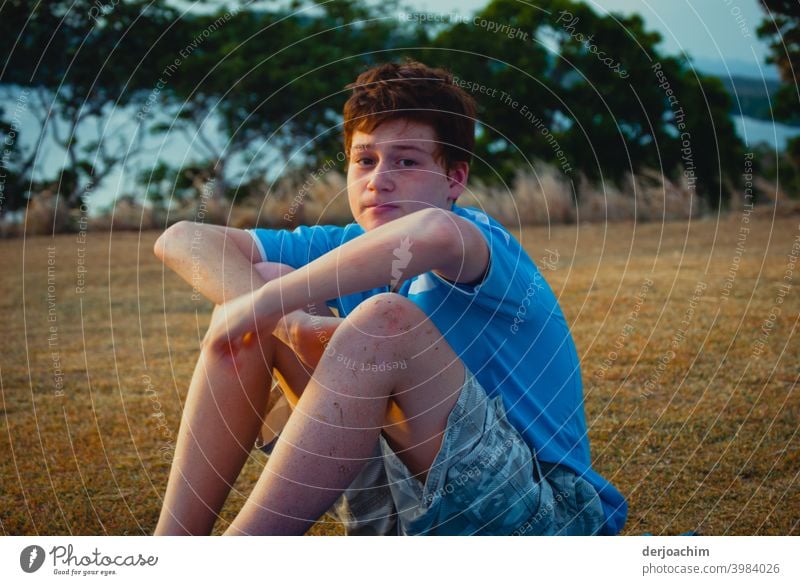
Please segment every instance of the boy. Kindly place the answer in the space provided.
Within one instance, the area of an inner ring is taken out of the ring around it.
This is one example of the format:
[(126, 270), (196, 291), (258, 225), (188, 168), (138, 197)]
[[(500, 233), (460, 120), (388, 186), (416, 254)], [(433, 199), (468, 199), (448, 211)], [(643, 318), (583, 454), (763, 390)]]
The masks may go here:
[[(376, 66), (358, 77), (344, 109), (345, 151), (348, 157), (347, 192), (356, 223), (340, 228), (325, 226), (301, 227), (294, 231), (255, 230), (251, 232), (182, 223), (172, 227), (156, 242), (156, 254), (187, 281), (201, 273), (200, 291), (217, 304), (188, 395), (157, 534), (208, 533), (258, 433), (273, 374), (294, 409), (255, 488), (226, 534), (303, 534), (344, 492), (367, 515), (389, 486), (393, 511), (365, 522), (385, 520), (400, 534), (616, 534), (623, 527), (628, 507), (615, 488), (591, 469), (577, 353), (557, 301), (528, 255), (502, 226), (480, 211), (455, 206), (467, 180), (474, 141), (475, 102), (444, 71), (414, 61)], [(338, 316), (321, 316), (326, 302), (338, 309)]]

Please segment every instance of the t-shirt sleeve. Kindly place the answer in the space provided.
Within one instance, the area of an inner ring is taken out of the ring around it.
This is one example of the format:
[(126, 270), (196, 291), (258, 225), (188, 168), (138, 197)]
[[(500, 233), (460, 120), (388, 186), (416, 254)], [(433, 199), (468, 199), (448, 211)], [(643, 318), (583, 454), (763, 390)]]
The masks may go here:
[[(263, 261), (276, 262), (288, 265), (294, 268), (299, 268), (313, 261), (364, 232), (357, 224), (350, 224), (344, 227), (334, 226), (300, 226), (293, 230), (274, 230), (259, 228), (248, 230), (256, 245)], [(337, 316), (343, 312), (338, 299), (330, 299), (325, 302), (329, 308), (335, 309)]]
[(482, 308), (493, 315), (513, 318), (524, 301), (530, 302), (544, 282), (533, 262), (517, 241), (507, 230), (498, 224), (491, 222), (486, 214), (477, 210), (463, 209), (460, 215), (474, 224), (483, 235), (489, 249), (489, 262), (487, 270), (480, 282), (471, 284), (454, 283), (432, 272), (433, 278), (442, 286), (449, 288), (453, 294), (465, 296), (472, 305)]
[(275, 230), (259, 228), (247, 230), (253, 238), (260, 253), (262, 261), (277, 262), (288, 265), (294, 268), (299, 268), (313, 261), (347, 241), (352, 234), (352, 230), (336, 226), (316, 226), (300, 226), (293, 230)]

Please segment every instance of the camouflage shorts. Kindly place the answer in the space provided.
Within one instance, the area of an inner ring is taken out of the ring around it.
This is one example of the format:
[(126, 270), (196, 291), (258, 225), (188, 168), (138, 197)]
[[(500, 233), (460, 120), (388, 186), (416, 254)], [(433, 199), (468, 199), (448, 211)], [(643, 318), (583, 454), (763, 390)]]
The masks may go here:
[(518, 432), (509, 422), (500, 396), (491, 399), (471, 372), (468, 371), (458, 401), (449, 415), (441, 446), (424, 484), (414, 477), (384, 439), (380, 438), (379, 449), (337, 504), (336, 510), (348, 534), (461, 535), (590, 535), (599, 533), (605, 521), (602, 505), (595, 489), (565, 466), (538, 461)]

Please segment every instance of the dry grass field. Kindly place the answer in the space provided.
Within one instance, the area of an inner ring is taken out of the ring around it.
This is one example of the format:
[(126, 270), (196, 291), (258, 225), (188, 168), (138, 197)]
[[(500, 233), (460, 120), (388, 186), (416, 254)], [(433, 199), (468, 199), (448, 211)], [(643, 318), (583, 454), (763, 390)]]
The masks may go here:
[[(692, 529), (708, 535), (800, 535), (800, 402), (799, 267), (791, 263), (800, 248), (800, 216), (778, 217), (762, 212), (745, 220), (741, 214), (669, 223), (623, 223), (526, 228), (518, 235), (560, 298), (582, 359), (587, 418), (595, 466), (629, 498), (630, 514), (624, 534), (674, 534)], [(4, 534), (149, 534), (155, 526), (169, 468), (168, 459), (198, 348), (210, 315), (209, 304), (192, 301), (190, 287), (164, 271), (151, 252), (157, 232), (97, 232), (90, 232), (82, 245), (74, 234), (0, 241), (2, 339), (0, 360), (0, 531)], [(235, 515), (266, 461), (255, 451), (223, 511), (217, 532)], [(337, 526), (319, 522), (313, 534), (339, 533)]]

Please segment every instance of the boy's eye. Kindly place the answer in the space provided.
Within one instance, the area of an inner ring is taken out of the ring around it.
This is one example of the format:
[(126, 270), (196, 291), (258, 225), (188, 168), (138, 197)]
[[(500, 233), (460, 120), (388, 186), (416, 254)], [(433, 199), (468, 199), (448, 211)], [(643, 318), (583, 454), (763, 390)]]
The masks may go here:
[[(376, 164), (375, 158), (368, 157), (362, 156), (362, 157), (354, 159), (355, 164), (362, 167), (367, 166), (372, 166)], [(399, 167), (408, 168), (420, 165), (416, 160), (412, 159), (400, 159), (397, 163)]]

